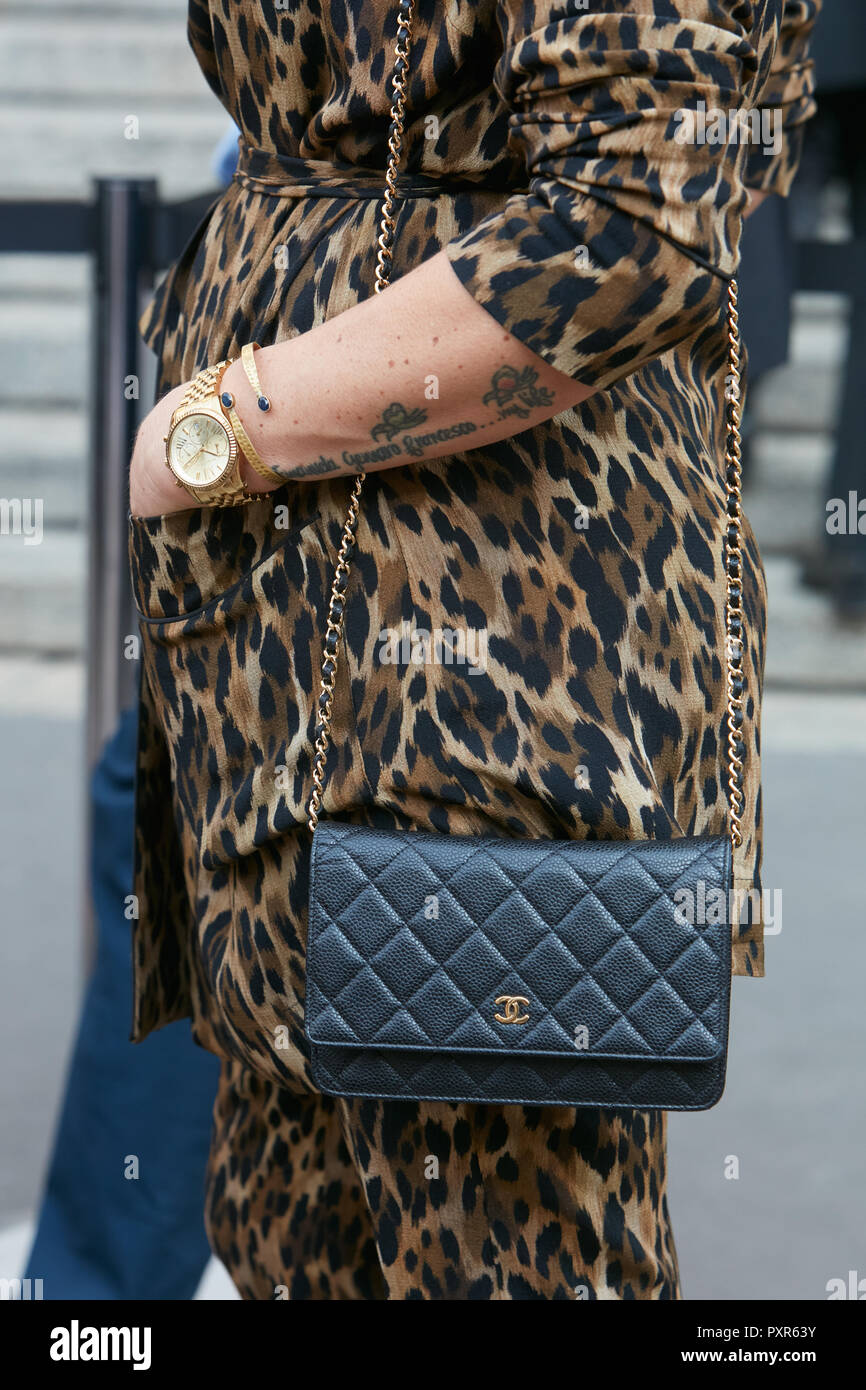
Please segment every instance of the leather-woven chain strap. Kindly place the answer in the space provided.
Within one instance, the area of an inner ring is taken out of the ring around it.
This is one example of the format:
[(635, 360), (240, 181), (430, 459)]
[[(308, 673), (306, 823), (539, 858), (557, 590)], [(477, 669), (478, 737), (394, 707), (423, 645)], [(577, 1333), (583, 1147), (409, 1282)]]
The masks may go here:
[[(728, 371), (725, 394), (726, 410), (726, 637), (728, 788), (731, 842), (735, 849), (742, 844), (741, 819), (744, 807), (742, 726), (744, 719), (744, 614), (742, 606), (740, 374), (740, 343), (736, 279), (728, 283)], [(331, 593), (324, 645), (313, 766), (313, 788), (307, 808), (309, 830), (314, 832), (319, 821), (324, 787), (324, 769), (330, 742), (332, 711), (339, 651), (344, 625), (346, 593), (355, 546), (361, 494), (366, 475), (358, 473), (344, 526)], [(389, 150), (379, 236), (374, 290), (380, 294), (390, 280), (395, 221), (393, 213), (397, 171), (401, 154), (409, 51), (415, 0), (398, 0), (398, 27), (392, 83), (393, 89)]]

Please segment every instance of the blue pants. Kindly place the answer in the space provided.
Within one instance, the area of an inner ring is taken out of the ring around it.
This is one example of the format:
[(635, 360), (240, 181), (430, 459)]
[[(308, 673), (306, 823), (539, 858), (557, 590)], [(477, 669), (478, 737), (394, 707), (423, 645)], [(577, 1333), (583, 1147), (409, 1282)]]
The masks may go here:
[(45, 1299), (185, 1300), (192, 1297), (210, 1254), (203, 1227), (203, 1183), (210, 1138), (212, 1105), (219, 1071), (218, 1059), (193, 1044), (187, 1021), (172, 1024), (137, 1047), (130, 1043), (131, 991), (130, 923), (124, 915), (125, 901), (131, 892), (136, 715), (129, 710), (106, 747), (93, 775), (94, 846), (91, 869), (97, 936), (95, 967), (87, 987), (37, 1230), (24, 1277), (42, 1280)]

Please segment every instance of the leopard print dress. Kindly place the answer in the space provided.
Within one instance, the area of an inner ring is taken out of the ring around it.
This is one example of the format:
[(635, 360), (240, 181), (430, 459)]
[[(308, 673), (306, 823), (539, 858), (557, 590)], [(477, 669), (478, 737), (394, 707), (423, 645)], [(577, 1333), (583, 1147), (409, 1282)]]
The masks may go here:
[[(726, 279), (735, 273), (745, 185), (786, 193), (813, 98), (806, 42), (819, 2), (812, 0), (473, 0), (416, 0), (393, 279), (444, 246), (464, 287), (512, 334), (596, 393), (567, 411), (498, 443), (371, 475), (365, 488), (338, 685), (325, 813), (360, 822), (468, 834), (617, 838), (717, 834), (727, 824), (721, 741), (724, 720), (723, 421)], [(170, 1021), (189, 1016), (195, 1040), (223, 1058), (207, 1193), (208, 1234), (244, 1297), (255, 1299), (667, 1299), (681, 1296), (666, 1199), (663, 1114), (329, 1099), (312, 1087), (303, 1029), (310, 755), (326, 600), (351, 480), (289, 484), (248, 508), (205, 508), (131, 521), (130, 551), (142, 636), (134, 943), (136, 1041)], [(302, 333), (372, 293), (397, 9), (389, 0), (192, 0), (188, 33), (205, 76), (242, 131), (238, 172), (162, 285), (143, 322), (166, 389), (253, 340), (264, 344)], [(747, 699), (745, 840), (734, 865), (739, 886), (758, 884), (761, 816), (758, 734), (766, 596), (759, 554), (746, 528)], [(381, 660), (382, 632), (468, 628), (487, 632), (487, 668)], [(677, 110), (700, 102), (723, 111), (764, 105), (778, 124), (772, 146), (677, 140)], [(734, 973), (763, 974), (760, 914), (734, 930)]]

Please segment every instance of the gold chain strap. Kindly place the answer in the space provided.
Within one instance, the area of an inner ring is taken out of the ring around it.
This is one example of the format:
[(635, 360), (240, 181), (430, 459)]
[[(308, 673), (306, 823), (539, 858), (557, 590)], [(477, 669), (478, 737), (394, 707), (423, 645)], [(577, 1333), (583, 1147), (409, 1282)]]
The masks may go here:
[[(744, 702), (744, 616), (742, 605), (740, 376), (740, 340), (737, 304), (738, 282), (730, 280), (728, 290), (728, 324), (729, 364), (725, 395), (726, 407), (726, 646), (728, 781), (731, 841), (734, 849), (742, 845), (743, 779), (743, 746), (741, 738)], [(330, 742), (333, 697), (345, 615), (345, 598), (354, 550), (364, 472), (356, 478), (342, 535), (331, 593), (323, 653), (312, 778), (313, 788), (307, 808), (309, 830), (314, 832), (319, 820), (324, 788), (324, 769)], [(408, 53), (415, 0), (399, 0), (398, 36), (396, 44), (388, 160), (376, 266), (375, 293), (380, 293), (389, 283), (392, 257), (391, 249), (396, 223), (392, 212), (396, 188), (396, 176), (402, 144)]]
[(725, 392), (726, 424), (725, 474), (727, 519), (726, 538), (726, 644), (728, 787), (732, 848), (737, 849), (743, 842), (741, 819), (744, 807), (743, 774), (745, 749), (742, 739), (745, 696), (744, 652), (745, 642), (745, 617), (743, 606), (741, 482), (740, 343), (737, 281), (733, 278), (728, 284), (728, 316), (727, 327), (729, 350), (728, 379)]
[[(361, 471), (356, 479), (342, 536), (330, 598), (327, 626), (324, 643), (319, 702), (319, 717), (314, 748), (313, 787), (307, 810), (309, 829), (314, 832), (319, 819), (323, 793), (323, 774), (330, 740), (332, 707), (339, 649), (344, 624), (344, 601), (354, 547), (361, 494), (366, 475)], [(389, 282), (392, 258), (391, 248), (396, 224), (392, 211), (396, 189), (396, 177), (401, 153), (408, 59), (415, 0), (398, 0), (398, 26), (392, 82), (393, 95), (384, 199), (380, 223), (374, 291), (381, 294)]]

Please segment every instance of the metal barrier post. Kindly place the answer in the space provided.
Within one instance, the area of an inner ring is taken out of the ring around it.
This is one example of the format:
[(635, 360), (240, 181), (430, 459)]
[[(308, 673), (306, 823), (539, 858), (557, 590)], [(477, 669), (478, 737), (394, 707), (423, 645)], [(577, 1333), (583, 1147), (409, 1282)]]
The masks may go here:
[(152, 273), (149, 263), (156, 184), (153, 180), (100, 179), (95, 181), (94, 299), (89, 495), (88, 588), (87, 600), (85, 752), (88, 775), (85, 784), (85, 853), (83, 923), (85, 970), (92, 964), (95, 941), (92, 899), (89, 890), (94, 844), (89, 776), (107, 739), (115, 732), (121, 710), (134, 701), (141, 662), (130, 658), (125, 639), (137, 633), (127, 557), (128, 463), (140, 414), (140, 343), (137, 326), (141, 293)]
[(139, 398), (141, 348), (137, 325), (142, 294), (152, 281), (151, 255), (153, 210), (156, 202), (155, 180), (98, 179), (96, 183), (95, 306), (90, 488), (87, 649), (87, 766), (92, 768), (106, 739), (114, 732), (120, 711), (134, 701), (140, 664), (125, 652), (125, 639), (136, 632), (127, 557), (128, 463), (142, 408)]

